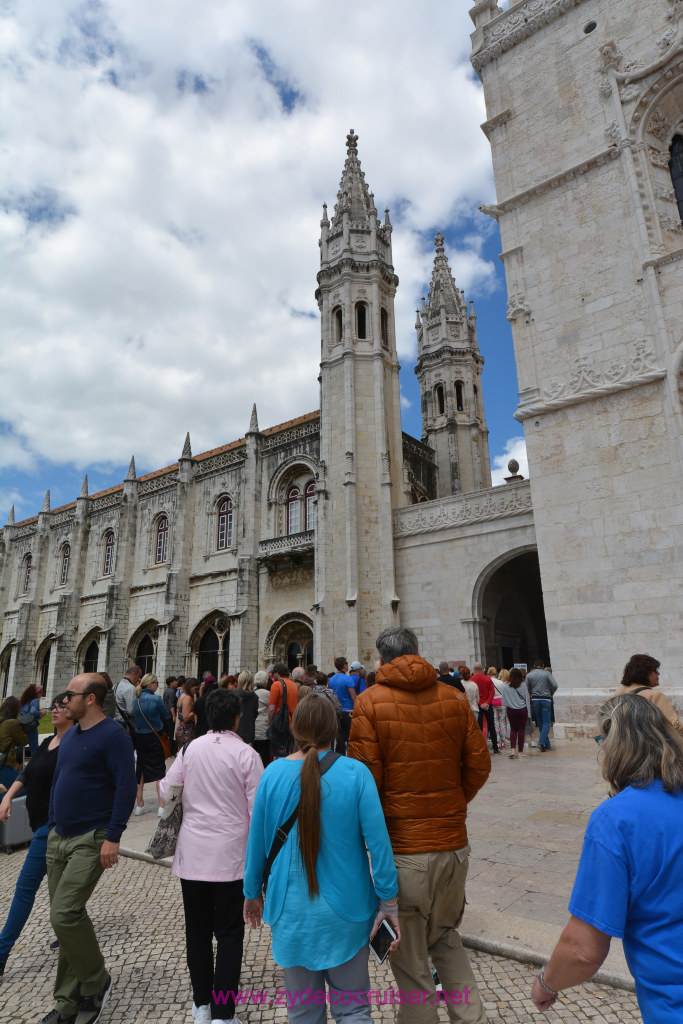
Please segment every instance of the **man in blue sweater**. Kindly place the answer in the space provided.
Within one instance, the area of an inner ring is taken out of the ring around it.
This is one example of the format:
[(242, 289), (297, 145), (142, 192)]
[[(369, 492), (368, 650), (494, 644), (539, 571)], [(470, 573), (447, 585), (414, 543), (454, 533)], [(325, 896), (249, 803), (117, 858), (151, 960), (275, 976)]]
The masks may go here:
[(120, 725), (104, 715), (102, 708), (107, 688), (104, 679), (96, 673), (84, 673), (71, 680), (66, 691), (67, 716), (77, 724), (62, 738), (51, 792), (48, 826), (49, 831), (46, 856), (52, 925), (59, 941), (59, 962), (54, 989), (55, 1007), (39, 1024), (95, 1024), (111, 990), (112, 980), (106, 968), (86, 905), (103, 871), (117, 865), (120, 838), (130, 816), (135, 799), (136, 783), (132, 741)]

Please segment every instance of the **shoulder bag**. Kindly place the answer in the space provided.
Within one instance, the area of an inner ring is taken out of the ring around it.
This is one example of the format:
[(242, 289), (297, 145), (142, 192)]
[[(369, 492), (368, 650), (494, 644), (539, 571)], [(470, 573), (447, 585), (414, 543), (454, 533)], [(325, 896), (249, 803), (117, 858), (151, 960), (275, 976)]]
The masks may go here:
[[(173, 856), (175, 852), (183, 817), (182, 793), (184, 788), (183, 784), (174, 784), (169, 786), (164, 807), (155, 831), (146, 848), (146, 852), (150, 854), (156, 860)], [(178, 757), (184, 757), (187, 748), (191, 741), (187, 741), (178, 752)]]
[[(266, 861), (262, 886), (265, 895), (270, 872), (273, 864), (278, 854), (282, 848), (298, 816), (299, 806), (300, 801), (297, 801), (296, 807), (290, 816), (277, 830)], [(319, 762), (321, 778), (336, 760), (344, 755), (329, 750)]]
[(140, 698), (136, 698), (139, 711), (145, 722), (157, 738), (160, 743), (163, 750), (165, 760), (171, 757), (171, 744), (168, 735), (164, 732), (160, 733), (156, 731), (145, 715), (141, 707)]

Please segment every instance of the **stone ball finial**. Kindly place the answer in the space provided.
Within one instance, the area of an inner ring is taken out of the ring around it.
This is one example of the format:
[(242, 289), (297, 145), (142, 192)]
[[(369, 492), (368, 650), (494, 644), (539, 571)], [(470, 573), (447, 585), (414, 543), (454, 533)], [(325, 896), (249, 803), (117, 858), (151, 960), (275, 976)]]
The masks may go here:
[(519, 471), (519, 464), (514, 458), (508, 461), (507, 467), (511, 475), (516, 475)]

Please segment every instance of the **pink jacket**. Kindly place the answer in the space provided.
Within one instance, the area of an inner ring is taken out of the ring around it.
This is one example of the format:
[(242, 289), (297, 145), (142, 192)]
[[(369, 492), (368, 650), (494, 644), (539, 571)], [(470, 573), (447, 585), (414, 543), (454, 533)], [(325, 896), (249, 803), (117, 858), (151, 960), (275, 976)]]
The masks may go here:
[(162, 800), (171, 784), (183, 784), (183, 818), (171, 872), (181, 878), (205, 881), (233, 881), (243, 878), (247, 839), (255, 793), (264, 768), (260, 756), (234, 732), (209, 733), (191, 742), (183, 755), (179, 754), (160, 786)]

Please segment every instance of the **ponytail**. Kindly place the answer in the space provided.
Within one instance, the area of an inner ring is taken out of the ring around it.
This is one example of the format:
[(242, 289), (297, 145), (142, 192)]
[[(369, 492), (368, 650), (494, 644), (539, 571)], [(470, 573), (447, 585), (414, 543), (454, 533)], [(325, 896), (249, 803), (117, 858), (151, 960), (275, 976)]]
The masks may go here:
[(309, 698), (298, 703), (292, 717), (292, 730), (299, 749), (305, 754), (300, 777), (300, 797), (297, 817), (299, 853), (307, 878), (309, 895), (312, 899), (319, 894), (316, 866), (321, 840), (321, 777), (318, 749), (331, 745), (337, 734), (337, 718), (333, 703), (322, 694), (312, 694)]
[(137, 699), (139, 700), (143, 691), (143, 687), (140, 685), (138, 685), (135, 691)]

